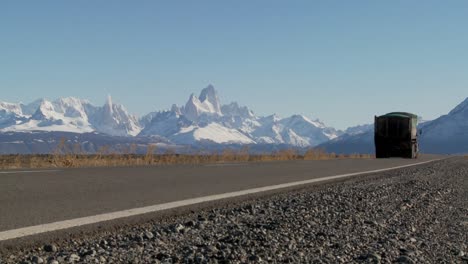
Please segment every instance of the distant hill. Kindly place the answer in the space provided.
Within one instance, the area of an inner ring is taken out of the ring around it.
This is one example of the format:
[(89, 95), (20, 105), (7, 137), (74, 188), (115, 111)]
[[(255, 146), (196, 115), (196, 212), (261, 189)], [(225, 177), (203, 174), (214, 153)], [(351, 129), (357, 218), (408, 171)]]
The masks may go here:
[[(423, 132), (419, 139), (420, 145), (420, 149), (422, 153), (447, 154), (455, 154), (468, 153), (468, 98), (467, 98), (446, 115), (444, 115), (434, 120), (422, 123), (419, 127)], [(318, 147), (330, 152), (350, 154), (349, 153), (375, 153), (373, 139), (374, 135), (373, 126), (367, 126), (368, 130), (361, 131), (358, 133), (346, 133), (334, 139), (319, 145)]]

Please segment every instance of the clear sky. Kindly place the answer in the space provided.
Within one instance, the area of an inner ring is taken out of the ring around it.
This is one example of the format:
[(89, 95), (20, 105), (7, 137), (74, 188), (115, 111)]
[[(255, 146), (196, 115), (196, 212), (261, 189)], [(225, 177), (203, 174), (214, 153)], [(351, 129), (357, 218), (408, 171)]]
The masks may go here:
[(75, 96), (88, 99), (95, 104), (102, 105), (108, 93), (137, 115), (170, 107), (172, 103), (184, 104), (191, 93), (197, 93), (211, 82), (216, 87), (223, 102), (236, 101), (251, 108), (259, 115), (276, 113), (282, 116), (298, 113), (321, 119), (328, 125), (340, 128), (373, 121), (373, 115), (396, 110), (411, 111), (431, 120), (446, 113), (468, 96), (468, 1), (309, 1), (242, 0), (238, 1), (93, 1), (12, 1), (0, 1), (0, 101), (26, 102), (42, 97), (52, 99), (65, 96)]

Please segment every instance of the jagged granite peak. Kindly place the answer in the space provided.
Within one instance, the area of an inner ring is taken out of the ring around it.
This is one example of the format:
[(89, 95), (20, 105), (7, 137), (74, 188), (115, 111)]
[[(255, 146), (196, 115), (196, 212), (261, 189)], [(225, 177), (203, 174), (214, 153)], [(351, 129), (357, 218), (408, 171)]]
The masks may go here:
[(364, 125), (360, 125), (349, 127), (343, 132), (350, 135), (352, 135), (361, 134), (374, 129), (374, 124), (362, 124)]
[(171, 112), (175, 113), (177, 115), (181, 115), (182, 113), (182, 111), (180, 107), (175, 104), (174, 103), (171, 107)]
[(0, 102), (0, 129), (6, 127), (16, 124), (17, 121), (22, 121), (25, 117), (22, 110), (22, 106), (20, 103), (16, 103)]
[(210, 85), (203, 89), (199, 97), (197, 97), (192, 93), (188, 101), (183, 109), (183, 114), (189, 119), (197, 123), (200, 119), (206, 119), (206, 116), (212, 116), (217, 117), (222, 116), (221, 108), (219, 99), (216, 91), (212, 85)]
[(248, 108), (246, 106), (242, 106), (242, 107), (236, 102), (231, 102), (230, 104), (221, 106), (221, 111), (224, 116), (238, 116), (242, 117), (251, 118), (255, 116), (253, 112)]
[(55, 112), (62, 113), (65, 117), (80, 118), (86, 120), (88, 119), (89, 111), (93, 106), (89, 101), (73, 97), (67, 97), (58, 99), (53, 102)]
[(46, 100), (45, 98), (40, 98), (30, 103), (26, 104), (21, 104), (22, 112), (24, 115), (28, 115), (30, 116), (34, 114), (42, 103), (42, 102)]
[(286, 118), (282, 118), (277, 115), (258, 117), (250, 109), (235, 102), (222, 106), (216, 90), (213, 85), (209, 85), (201, 91), (199, 96), (192, 94), (186, 104), (182, 107), (173, 104), (169, 110), (149, 113), (138, 120), (135, 116), (131, 115), (123, 106), (113, 102), (112, 97), (108, 96), (103, 106), (94, 106), (87, 101), (71, 97), (58, 99), (52, 102), (45, 100), (36, 101), (28, 105), (21, 105), (23, 114), (28, 112), (24, 120), (9, 116), (0, 126), (0, 131), (32, 131), (36, 130), (49, 131), (66, 131), (75, 133), (96, 132), (117, 136), (133, 136), (137, 135), (153, 137), (164, 137), (176, 144), (193, 144), (200, 142), (247, 144), (265, 143), (270, 144), (286, 144), (303, 147), (315, 145), (331, 138), (337, 134), (336, 130), (327, 127), (318, 120), (313, 121), (302, 115), (296, 115)]
[(21, 104), (17, 103), (0, 102), (0, 111), (4, 112), (5, 113), (11, 113), (19, 115), (22, 115), (22, 111)]
[(53, 119), (54, 117), (53, 113), (55, 110), (53, 105), (52, 102), (48, 101), (49, 100), (42, 99), (37, 109), (33, 114), (31, 118), (35, 120), (48, 119)]
[(262, 123), (267, 122), (275, 123), (279, 122), (282, 118), (277, 114), (273, 114), (265, 117), (262, 117), (261, 120)]
[(189, 119), (195, 121), (197, 121), (200, 114), (202, 112), (200, 107), (201, 103), (197, 97), (193, 94), (191, 94), (188, 101), (185, 105), (184, 110), (184, 115)]
[(213, 106), (213, 110), (217, 113), (221, 113), (221, 106), (219, 98), (217, 92), (214, 87), (213, 85), (209, 84), (207, 87), (202, 90), (200, 94), (199, 99), (202, 103), (207, 102), (208, 102)]
[(135, 136), (140, 133), (141, 129), (137, 118), (129, 113), (128, 112), (123, 105), (113, 103), (112, 99), (109, 95), (105, 104), (102, 108), (98, 109), (91, 119), (91, 124), (95, 127), (97, 131), (116, 136), (124, 136), (128, 135)]
[(107, 99), (105, 105), (105, 106), (109, 112), (112, 112), (113, 110), (113, 104), (111, 95), (109, 94), (107, 97)]

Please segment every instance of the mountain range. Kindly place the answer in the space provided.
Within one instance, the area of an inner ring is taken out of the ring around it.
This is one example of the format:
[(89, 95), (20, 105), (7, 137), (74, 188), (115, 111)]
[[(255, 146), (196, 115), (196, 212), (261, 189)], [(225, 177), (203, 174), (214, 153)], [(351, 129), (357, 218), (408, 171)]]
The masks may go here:
[[(421, 152), (426, 153), (451, 154), (461, 154), (468, 153), (468, 98), (467, 98), (447, 114), (433, 120), (420, 122), (418, 128), (421, 133), (418, 139)], [(324, 149), (329, 152), (344, 153), (348, 154), (353, 153), (374, 153), (374, 129), (373, 125), (360, 126), (364, 129), (355, 133), (344, 133), (339, 137), (321, 144), (317, 147)]]
[[(373, 125), (369, 124), (351, 127), (343, 131), (326, 126), (323, 122), (298, 114), (283, 118), (276, 115), (258, 116), (250, 109), (235, 102), (224, 104), (220, 101), (217, 90), (210, 84), (197, 96), (193, 93), (184, 105), (172, 105), (171, 109), (152, 112), (139, 118), (129, 113), (124, 106), (113, 102), (109, 95), (103, 106), (95, 106), (86, 100), (70, 97), (52, 101), (40, 99), (28, 104), (0, 102), (0, 153), (26, 153), (49, 152), (58, 142), (57, 136), (70, 138), (82, 145), (82, 149), (87, 152), (93, 152), (105, 142), (119, 142), (111, 145), (127, 146), (133, 142), (142, 146), (146, 144), (160, 144), (174, 148), (185, 146), (196, 148), (202, 146), (217, 148), (228, 145), (248, 145), (260, 149), (265, 147), (269, 149), (281, 146), (286, 147), (305, 148), (318, 146), (337, 153), (356, 152), (373, 153)], [(432, 142), (421, 149), (434, 152), (442, 149), (446, 151), (459, 150), (455, 147), (460, 139), (467, 139), (468, 118), (467, 113), (467, 99), (447, 115), (426, 123), (421, 126), (425, 131), (423, 139)], [(454, 147), (447, 148), (445, 139), (450, 139)], [(86, 141), (86, 145), (80, 141)]]

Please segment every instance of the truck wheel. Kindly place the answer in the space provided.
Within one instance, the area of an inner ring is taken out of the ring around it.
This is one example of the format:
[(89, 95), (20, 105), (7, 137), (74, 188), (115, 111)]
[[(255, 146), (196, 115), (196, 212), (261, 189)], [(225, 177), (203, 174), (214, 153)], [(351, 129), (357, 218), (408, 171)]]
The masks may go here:
[(413, 147), (409, 148), (411, 149), (406, 150), (406, 158), (412, 159), (413, 157), (413, 152), (414, 154)]
[(377, 151), (376, 152), (376, 158), (386, 158), (385, 151), (381, 150)]
[(413, 143), (411, 146), (410, 152), (411, 150), (410, 154), (410, 158), (412, 159), (416, 158), (416, 151), (415, 146)]
[(417, 145), (415, 144), (412, 145), (413, 154), (413, 158), (416, 159), (418, 156), (418, 152)]

